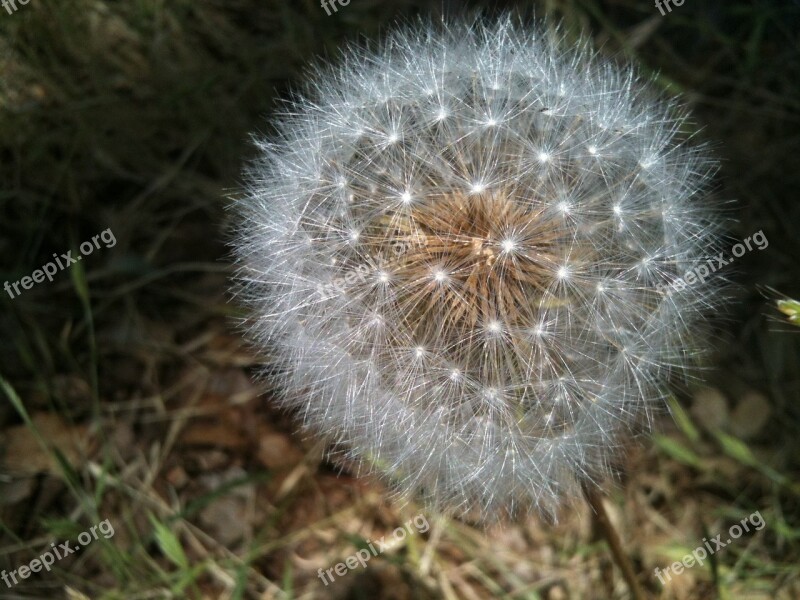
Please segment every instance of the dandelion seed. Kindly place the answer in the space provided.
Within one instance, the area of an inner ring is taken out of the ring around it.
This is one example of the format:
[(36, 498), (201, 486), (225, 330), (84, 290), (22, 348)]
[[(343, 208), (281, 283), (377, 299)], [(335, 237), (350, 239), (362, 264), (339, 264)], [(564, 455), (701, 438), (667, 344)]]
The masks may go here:
[(514, 251), (516, 247), (516, 243), (511, 239), (506, 239), (501, 242), (501, 247), (504, 253), (510, 253)]
[(441, 283), (446, 282), (448, 278), (447, 274), (443, 271), (439, 269), (438, 269), (434, 271), (433, 275), (434, 279), (437, 283)]

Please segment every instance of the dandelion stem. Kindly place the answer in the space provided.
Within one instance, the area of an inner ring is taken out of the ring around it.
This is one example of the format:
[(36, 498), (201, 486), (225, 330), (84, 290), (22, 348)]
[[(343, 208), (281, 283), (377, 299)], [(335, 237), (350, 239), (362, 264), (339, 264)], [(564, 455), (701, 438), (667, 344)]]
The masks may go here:
[(632, 564), (621, 543), (620, 538), (605, 509), (602, 502), (602, 496), (596, 488), (585, 485), (583, 489), (585, 497), (592, 511), (592, 517), (605, 538), (611, 551), (612, 557), (621, 571), (629, 589), (633, 600), (646, 600), (646, 597), (636, 577)]

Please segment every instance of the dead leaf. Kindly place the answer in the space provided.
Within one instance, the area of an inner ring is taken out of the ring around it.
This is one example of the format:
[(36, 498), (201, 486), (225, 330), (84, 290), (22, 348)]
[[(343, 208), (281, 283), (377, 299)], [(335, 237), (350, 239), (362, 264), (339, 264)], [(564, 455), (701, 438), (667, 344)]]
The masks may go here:
[(92, 445), (90, 441), (87, 426), (71, 426), (56, 414), (41, 412), (35, 414), (32, 418), (33, 427), (37, 430), (46, 447), (44, 447), (31, 428), (26, 425), (15, 426), (6, 430), (0, 461), (2, 468), (14, 474), (31, 475), (43, 472), (60, 475), (61, 469), (52, 449), (57, 449), (70, 464), (79, 464), (89, 453)]

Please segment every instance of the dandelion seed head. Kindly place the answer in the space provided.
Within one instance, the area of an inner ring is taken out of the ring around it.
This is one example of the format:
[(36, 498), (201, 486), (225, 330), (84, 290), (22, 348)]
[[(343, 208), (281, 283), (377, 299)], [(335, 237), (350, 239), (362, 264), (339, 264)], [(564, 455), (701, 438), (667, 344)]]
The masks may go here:
[(339, 66), (319, 67), (306, 90), (278, 124), (278, 137), (260, 141), (261, 157), (250, 167), (247, 192), (235, 202), (239, 225), (233, 244), (240, 264), (237, 293), (249, 305), (248, 338), (275, 358), (265, 368), (282, 390), (281, 405), (296, 412), (305, 428), (331, 440), (352, 462), (384, 475), (400, 494), (420, 496), (436, 507), (459, 514), (473, 509), (485, 519), (529, 509), (553, 516), (563, 502), (580, 496), (580, 486), (607, 474), (623, 433), (644, 426), (663, 404), (670, 376), (687, 370), (703, 348), (702, 326), (721, 303), (718, 277), (664, 293), (665, 285), (715, 255), (719, 242), (719, 213), (703, 196), (716, 167), (704, 148), (676, 136), (687, 116), (657, 95), (631, 68), (610, 65), (593, 54), (584, 41), (576, 46), (504, 18), (493, 24), (423, 24), (401, 27), (379, 49), (349, 48)]

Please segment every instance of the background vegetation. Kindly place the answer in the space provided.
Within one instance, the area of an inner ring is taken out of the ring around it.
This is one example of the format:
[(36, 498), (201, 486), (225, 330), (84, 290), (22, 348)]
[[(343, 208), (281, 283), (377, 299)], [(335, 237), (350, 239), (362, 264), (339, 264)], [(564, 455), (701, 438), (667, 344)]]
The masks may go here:
[[(552, 0), (518, 3), (399, 0), (355, 0), (329, 17), (315, 0), (32, 0), (11, 14), (0, 8), (0, 279), (15, 281), (109, 227), (118, 241), (14, 299), (0, 292), (0, 570), (10, 571), (107, 518), (116, 532), (11, 588), (0, 582), (0, 598), (386, 598), (512, 598), (516, 599), (623, 598), (626, 592), (582, 504), (567, 508), (556, 526), (533, 519), (484, 532), (471, 524), (430, 517), (431, 528), (325, 587), (316, 571), (327, 568), (420, 513), (418, 506), (389, 504), (381, 486), (326, 462), (322, 447), (294, 435), (290, 419), (270, 409), (269, 393), (249, 377), (256, 363), (231, 325), (237, 309), (227, 301), (226, 197), (237, 191), (242, 164), (253, 154), (248, 132), (269, 132), (268, 116), (314, 56), (332, 56), (346, 39), (377, 36), (396, 19), (433, 11), (490, 15), (506, 8), (563, 19), (568, 32), (586, 31), (608, 57), (636, 59), (668, 91), (683, 93), (723, 161), (718, 190), (733, 218), (732, 243), (763, 229), (770, 248), (748, 254), (723, 273), (739, 282), (731, 313), (722, 316), (705, 388), (676, 389), (675, 422), (664, 418), (654, 442), (631, 447), (617, 482), (609, 482), (608, 506), (648, 591), (657, 598), (800, 598), (800, 339), (772, 304), (777, 292), (800, 297), (800, 5), (791, 1), (688, 0), (665, 16), (644, 0)], [(654, 573), (757, 510), (767, 525), (662, 586)]]

